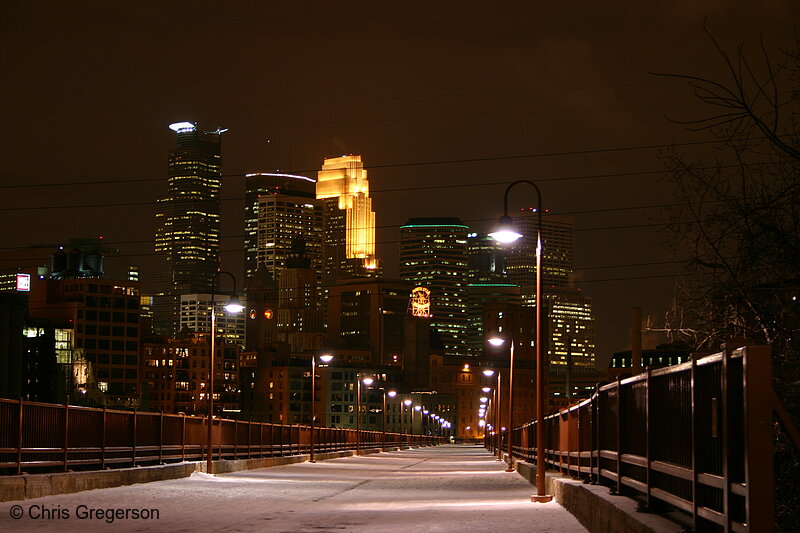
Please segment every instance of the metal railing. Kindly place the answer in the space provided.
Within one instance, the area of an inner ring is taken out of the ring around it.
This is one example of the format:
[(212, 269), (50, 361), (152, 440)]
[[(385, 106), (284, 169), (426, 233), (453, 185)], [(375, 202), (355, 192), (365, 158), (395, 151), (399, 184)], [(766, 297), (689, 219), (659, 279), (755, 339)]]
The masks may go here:
[[(751, 346), (704, 357), (674, 366), (652, 370), (600, 386), (591, 398), (545, 418), (546, 455), (548, 468), (583, 480), (610, 486), (613, 492), (637, 497), (648, 509), (673, 508), (688, 514), (695, 531), (765, 532), (774, 530), (773, 457), (772, 443), (774, 422), (770, 348)], [(535, 460), (535, 421), (513, 429), (512, 437), (514, 457), (530, 462)], [(487, 446), (496, 449), (499, 439), (497, 435), (488, 439)]]
[[(48, 470), (87, 469), (204, 460), (207, 452), (207, 417), (105, 409), (0, 399), (0, 473), (10, 474)], [(213, 454), (216, 459), (223, 460), (273, 457), (310, 453), (311, 428), (303, 425), (286, 425), (215, 418), (213, 422)], [(377, 431), (360, 430), (360, 440), (355, 429), (315, 427), (315, 453), (362, 449), (404, 446), (426, 446), (444, 443), (442, 438), (428, 436), (388, 433)]]

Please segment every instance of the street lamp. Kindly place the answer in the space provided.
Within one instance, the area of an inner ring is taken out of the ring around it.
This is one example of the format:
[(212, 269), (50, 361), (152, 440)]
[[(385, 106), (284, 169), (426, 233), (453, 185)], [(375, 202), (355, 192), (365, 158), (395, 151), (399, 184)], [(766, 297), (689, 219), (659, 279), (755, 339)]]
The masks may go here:
[[(493, 432), (496, 437), (492, 439), (495, 441), (494, 451), (497, 455), (497, 460), (502, 462), (502, 433), (500, 429), (502, 425), (501, 420), (501, 374), (498, 369), (497, 373), (496, 384), (494, 391), (493, 411), (492, 415), (493, 419)], [(488, 378), (496, 374), (494, 370), (488, 369), (483, 372)]]
[[(311, 409), (310, 440), (310, 455), (309, 462), (316, 463), (315, 456), (315, 389), (316, 365), (316, 356), (312, 355), (311, 362), (312, 362), (311, 379)], [(319, 356), (320, 361), (327, 364), (332, 361), (334, 355), (324, 354)]]
[[(216, 294), (212, 288), (211, 297), (211, 328), (210, 337), (209, 388), (207, 391), (208, 397), (207, 452), (207, 474), (213, 474), (213, 433), (212, 429), (214, 402), (215, 348), (216, 326), (216, 319), (215, 298)], [(226, 271), (217, 271), (212, 278), (211, 285), (214, 288), (220, 274), (225, 274), (230, 277), (233, 283), (233, 291), (230, 296), (228, 302), (223, 308), (230, 313), (240, 313), (244, 308), (236, 295), (236, 279), (232, 274)]]
[(361, 378), (361, 373), (357, 373), (357, 395), (356, 418), (356, 455), (360, 455), (361, 433), (360, 435), (361, 403), (361, 384), (369, 386), (374, 382), (374, 379), (370, 377)]
[[(522, 236), (510, 227), (513, 221), (508, 214), (508, 198), (510, 190), (518, 184), (525, 183), (533, 187), (537, 194), (537, 230), (536, 263), (536, 294), (535, 319), (536, 331), (535, 335), (536, 369), (536, 447), (536, 478), (537, 494), (531, 498), (533, 502), (547, 502), (552, 500), (552, 496), (546, 494), (545, 477), (544, 434), (544, 364), (542, 352), (541, 327), (542, 292), (541, 288), (542, 224), (542, 212), (541, 191), (535, 183), (529, 180), (518, 180), (511, 183), (506, 189), (504, 196), (504, 215), (500, 218), (498, 230), (490, 235), (499, 242), (504, 243), (514, 242)], [(508, 420), (510, 427), (512, 421)]]
[[(509, 374), (508, 397), (508, 410), (509, 428), (507, 440), (507, 465), (506, 472), (511, 472), (515, 471), (513, 464), (513, 412), (513, 381), (514, 359), (514, 350), (515, 342), (512, 335), (510, 339), (510, 355)], [(496, 347), (505, 344), (505, 339), (498, 337), (489, 338), (489, 343)]]
[(387, 397), (394, 398), (397, 394), (397, 392), (393, 390), (391, 391), (387, 391), (383, 389), (384, 392), (383, 397), (383, 413), (382, 434), (382, 451), (385, 452), (386, 450), (386, 433), (387, 401)]
[[(403, 432), (404, 413), (413, 403), (411, 399), (405, 399), (402, 403), (405, 409), (401, 407), (401, 435)], [(409, 431), (410, 435), (413, 431), (413, 413)], [(405, 440), (404, 436), (402, 440)]]

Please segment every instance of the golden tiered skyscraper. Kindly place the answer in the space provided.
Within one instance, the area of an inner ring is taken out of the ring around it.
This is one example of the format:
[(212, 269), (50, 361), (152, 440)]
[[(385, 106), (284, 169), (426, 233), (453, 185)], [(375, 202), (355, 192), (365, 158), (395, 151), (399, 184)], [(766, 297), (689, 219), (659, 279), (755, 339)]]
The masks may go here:
[(369, 186), (365, 169), (360, 155), (348, 155), (334, 158), (326, 158), (318, 175), (316, 191), (318, 199), (323, 200), (323, 233), (324, 277), (327, 284), (333, 283), (337, 278), (356, 277), (371, 277), (380, 275), (380, 265), (375, 256), (375, 214), (372, 208), (372, 200), (369, 196)]

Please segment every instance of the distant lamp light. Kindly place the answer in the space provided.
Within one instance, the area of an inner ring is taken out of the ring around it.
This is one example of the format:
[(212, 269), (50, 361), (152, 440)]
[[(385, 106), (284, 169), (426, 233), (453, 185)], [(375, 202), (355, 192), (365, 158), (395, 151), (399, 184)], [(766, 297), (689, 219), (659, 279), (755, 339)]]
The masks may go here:
[(493, 346), (498, 347), (504, 344), (506, 340), (500, 337), (493, 337), (488, 339), (489, 344)]
[(418, 412), (422, 410), (422, 407), (418, 405), (414, 407), (415, 411), (419, 411)]
[(387, 394), (390, 398), (394, 398), (397, 394), (397, 392), (395, 391), (388, 391)]
[(325, 354), (319, 356), (320, 361), (324, 363), (328, 363), (332, 361), (334, 357), (334, 356), (329, 354)]
[(488, 401), (488, 397), (482, 397), (478, 400), (482, 403), (487, 403)]
[(506, 244), (514, 242), (523, 236), (523, 235), (513, 230), (513, 219), (507, 215), (502, 215), (499, 220), (497, 230), (489, 234), (495, 241)]
[(407, 399), (403, 401), (403, 404), (406, 406), (410, 406), (412, 404), (412, 400), (408, 399)]
[(429, 414), (429, 410), (424, 410), (422, 412), (424, 415), (428, 415)]
[(374, 379), (370, 377), (365, 377), (367, 378), (363, 378), (362, 382), (364, 385), (369, 386), (373, 384), (374, 383)]
[(491, 387), (484, 387), (480, 390), (482, 390), (482, 392), (487, 393), (491, 391), (492, 390)]
[(486, 369), (488, 370), (484, 370), (483, 373), (485, 376), (490, 377), (494, 375), (495, 371), (490, 369)]
[(484, 427), (486, 425), (486, 421), (484, 420), (479, 420), (478, 424), (480, 428), (481, 427)]

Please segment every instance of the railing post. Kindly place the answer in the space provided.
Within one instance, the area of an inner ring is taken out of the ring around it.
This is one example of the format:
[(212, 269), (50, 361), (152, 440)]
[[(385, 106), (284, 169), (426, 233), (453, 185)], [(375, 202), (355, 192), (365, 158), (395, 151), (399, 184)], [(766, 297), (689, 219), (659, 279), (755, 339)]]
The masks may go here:
[(106, 437), (107, 415), (107, 408), (104, 404), (103, 409), (102, 417), (101, 434), (101, 469), (105, 469), (106, 447)]
[(651, 418), (652, 414), (651, 371), (648, 367), (646, 371), (645, 386), (645, 451), (646, 467), (645, 476), (646, 484), (646, 507), (651, 508), (653, 503), (651, 499), (651, 467), (652, 437), (652, 429)]
[(186, 429), (186, 415), (187, 414), (183, 413), (182, 418), (182, 424), (181, 447), (181, 452), (182, 462), (185, 461)]
[(235, 423), (234, 430), (234, 460), (238, 460), (238, 419), (234, 419), (234, 425)]
[(598, 389), (592, 399), (593, 407), (594, 405), (592, 424), (593, 424), (592, 433), (594, 441), (592, 452), (592, 463), (594, 467), (594, 477), (593, 481), (596, 485), (600, 483), (601, 457), (601, 398), (603, 393)]
[(23, 439), (23, 401), (22, 397), (19, 397), (18, 404), (18, 410), (19, 408), (18, 417), (18, 438), (17, 461), (17, 474), (21, 474), (22, 455)]
[(773, 445), (772, 441), (773, 425), (771, 352), (769, 347), (745, 347), (743, 351), (744, 406), (745, 420), (744, 426), (745, 444), (744, 479), (746, 486), (746, 520), (750, 531), (774, 531)]
[(692, 468), (692, 527), (693, 531), (697, 531), (699, 527), (698, 512), (698, 471), (699, 467), (698, 463), (699, 453), (698, 454), (700, 429), (698, 425), (697, 407), (699, 399), (698, 394), (698, 388), (697, 365), (695, 357), (691, 357), (691, 384), (690, 388), (691, 396), (691, 446)]
[(68, 446), (69, 424), (69, 406), (68, 401), (64, 405), (64, 411), (65, 415), (64, 422), (64, 450), (63, 457), (64, 467), (64, 471), (68, 471)]
[(730, 444), (729, 442), (731, 426), (729, 417), (730, 415), (730, 390), (731, 386), (730, 379), (730, 351), (727, 344), (722, 344), (721, 392), (721, 432), (723, 493), (722, 510), (724, 522), (723, 527), (723, 533), (730, 533), (731, 529), (730, 504)]
[(132, 443), (132, 456), (133, 466), (136, 467), (136, 447), (137, 425), (137, 410), (138, 409), (134, 408), (133, 415), (133, 420)]
[(159, 464), (163, 464), (163, 429), (164, 413), (162, 409), (160, 412), (159, 442)]
[(616, 404), (617, 409), (616, 432), (616, 442), (617, 472), (616, 494), (622, 494), (622, 477), (623, 473), (622, 452), (622, 437), (623, 433), (622, 428), (623, 424), (622, 421), (623, 417), (622, 412), (622, 392), (621, 377), (618, 377), (616, 385)]

